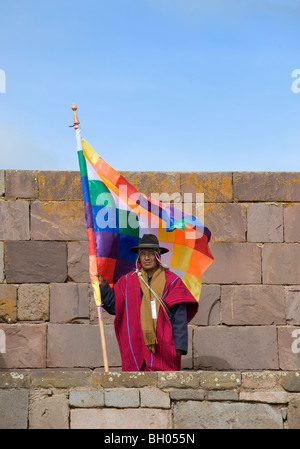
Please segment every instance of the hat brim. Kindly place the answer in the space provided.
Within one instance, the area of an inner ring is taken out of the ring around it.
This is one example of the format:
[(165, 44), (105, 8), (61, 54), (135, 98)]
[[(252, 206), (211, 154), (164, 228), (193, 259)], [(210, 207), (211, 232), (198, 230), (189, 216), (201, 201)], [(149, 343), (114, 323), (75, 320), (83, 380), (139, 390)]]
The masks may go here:
[(130, 248), (130, 251), (136, 253), (138, 253), (139, 250), (146, 249), (159, 250), (161, 254), (163, 254), (169, 252), (169, 249), (161, 247), (157, 245), (149, 244), (141, 244), (141, 245), (134, 247)]

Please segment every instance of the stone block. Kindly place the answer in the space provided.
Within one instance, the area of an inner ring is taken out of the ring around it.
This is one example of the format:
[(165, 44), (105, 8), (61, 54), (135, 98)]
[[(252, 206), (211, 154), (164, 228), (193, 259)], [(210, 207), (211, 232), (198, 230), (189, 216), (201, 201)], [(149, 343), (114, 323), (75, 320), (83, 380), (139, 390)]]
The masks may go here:
[(288, 403), (289, 400), (288, 393), (284, 391), (249, 391), (251, 392), (245, 391), (241, 391), (239, 395), (239, 397), (240, 401), (255, 402), (271, 403), (276, 404), (281, 404)]
[(266, 243), (262, 249), (262, 266), (263, 284), (295, 284), (299, 283), (300, 267), (300, 244), (294, 243), (272, 243), (274, 244)]
[(286, 204), (284, 207), (284, 234), (285, 242), (300, 242), (300, 228), (299, 224), (300, 216), (300, 204)]
[(4, 246), (3, 242), (0, 242), (0, 282), (3, 282), (4, 278)]
[(204, 390), (200, 389), (186, 389), (176, 388), (172, 388), (168, 390), (170, 397), (171, 401), (191, 400), (200, 401), (204, 400), (205, 396), (205, 394)]
[(73, 242), (68, 242), (68, 275), (71, 280), (75, 282), (90, 282), (89, 267), (89, 258), (88, 241), (75, 241)]
[(0, 429), (27, 429), (28, 409), (28, 397), (29, 393), (25, 390), (0, 390)]
[(300, 392), (300, 374), (297, 370), (297, 372), (283, 372), (281, 378), (281, 382), (283, 387), (286, 391), (293, 392)]
[(6, 335), (6, 353), (0, 355), (0, 368), (42, 368), (46, 367), (46, 324), (1, 324), (0, 329), (4, 331)]
[(259, 204), (256, 203), (247, 205), (247, 242), (283, 242), (283, 216), (282, 205), (274, 204)]
[(87, 239), (86, 223), (85, 218), (84, 206), (83, 202), (77, 201), (57, 201), (41, 202), (37, 201), (32, 203), (31, 208), (31, 240), (83, 240)]
[(202, 287), (199, 304), (198, 312), (190, 323), (192, 325), (215, 325), (220, 324), (220, 286), (216, 285), (207, 285), (203, 284)]
[(157, 382), (157, 372), (98, 372), (94, 369), (93, 376), (93, 387), (95, 388), (99, 386), (106, 388), (140, 388), (146, 386), (155, 386)]
[(29, 240), (30, 236), (29, 227), (29, 202), (21, 201), (0, 201), (0, 240)]
[(38, 197), (38, 192), (37, 171), (31, 170), (6, 170), (6, 175), (5, 182), (6, 180), (5, 199), (15, 199), (19, 198), (26, 199), (34, 199)]
[(171, 429), (171, 411), (169, 410), (139, 408), (117, 409), (112, 408), (94, 409), (83, 409), (79, 408), (77, 409), (71, 410), (71, 429)]
[(69, 429), (69, 410), (67, 397), (65, 393), (55, 393), (54, 395), (52, 390), (45, 390), (41, 391), (33, 391), (30, 396), (29, 415), (29, 429)]
[(5, 192), (5, 172), (2, 168), (0, 171), (0, 197), (4, 196)]
[(233, 196), (236, 201), (264, 201), (268, 202), (275, 201), (299, 201), (300, 197), (300, 176), (298, 172), (235, 172), (233, 175)]
[(226, 285), (221, 287), (221, 309), (222, 323), (229, 325), (260, 325), (285, 324), (285, 294), (283, 286), (263, 285)]
[(294, 325), (300, 325), (300, 286), (294, 286), (296, 287), (291, 287), (286, 293), (286, 318), (287, 324)]
[(0, 322), (5, 323), (12, 323), (17, 321), (17, 287), (13, 285), (4, 284), (0, 284)]
[(300, 328), (295, 327), (291, 326), (278, 326), (278, 343), (279, 363), (280, 369), (285, 370), (300, 370)]
[(81, 180), (79, 172), (75, 171), (39, 171), (38, 174), (39, 199), (45, 201), (52, 200), (56, 201), (79, 200), (83, 200)]
[(140, 393), (141, 407), (156, 408), (167, 409), (171, 406), (169, 393), (161, 391), (160, 389), (151, 387), (141, 388)]
[(91, 407), (103, 407), (104, 405), (104, 391), (92, 390), (71, 390), (69, 394), (69, 403), (71, 407), (82, 407), (86, 408)]
[(246, 241), (246, 231), (247, 227), (246, 216), (246, 206), (241, 204), (233, 203), (210, 203), (205, 205), (205, 224), (210, 230), (212, 234), (211, 241), (214, 242), (242, 242)]
[(44, 284), (21, 284), (18, 289), (18, 321), (49, 321), (49, 286)]
[(30, 373), (24, 370), (17, 370), (12, 371), (8, 370), (4, 369), (6, 370), (0, 371), (0, 384), (1, 388), (13, 389), (28, 388), (30, 387)]
[(280, 377), (280, 373), (264, 371), (260, 372), (252, 372), (248, 372), (242, 373), (242, 385), (243, 389), (252, 390), (276, 390), (280, 389), (281, 384)]
[(181, 368), (182, 370), (187, 369), (192, 369), (193, 367), (193, 355), (192, 351), (193, 335), (193, 327), (189, 325), (188, 326), (188, 350), (187, 354), (182, 356), (181, 359)]
[(139, 407), (140, 403), (139, 394), (139, 390), (135, 388), (132, 389), (128, 388), (117, 388), (110, 390), (105, 390), (104, 394), (105, 400), (105, 406), (108, 407), (120, 408)]
[[(157, 171), (153, 172), (149, 171), (145, 172), (135, 172), (121, 171), (120, 173), (124, 176), (126, 180), (134, 186), (138, 191), (142, 193), (146, 196), (150, 198), (152, 194), (157, 194), (161, 195), (160, 200), (165, 201), (168, 197), (174, 193), (180, 193), (180, 172), (161, 172)], [(164, 198), (161, 196), (167, 194)]]
[(232, 327), (220, 326), (208, 326), (210, 327), (196, 328), (194, 331), (194, 367), (201, 369), (225, 370), (266, 369), (278, 369), (277, 342), (276, 326), (236, 326)]
[(169, 371), (171, 372), (165, 371), (167, 372), (158, 372), (158, 388), (198, 388), (199, 384), (199, 378), (197, 373), (193, 371), (194, 372), (184, 371)]
[(210, 243), (210, 249), (214, 257), (214, 262), (205, 272), (202, 277), (203, 283), (220, 283), (229, 284), (233, 283), (244, 284), (249, 284), (261, 283), (261, 255), (259, 246), (254, 243)]
[(30, 283), (65, 282), (67, 275), (67, 266), (66, 243), (62, 242), (51, 242), (29, 241), (27, 242), (22, 241), (18, 242), (5, 242), (5, 267), (6, 279), (8, 283)]
[[(98, 367), (103, 366), (103, 360), (101, 343), (100, 338), (99, 326), (95, 325), (81, 324), (48, 324), (47, 354), (47, 367)], [(105, 326), (105, 333), (108, 357), (110, 366), (121, 366), (121, 360), (118, 346), (113, 326)]]
[(234, 389), (238, 388), (241, 384), (241, 374), (237, 372), (206, 372), (202, 371), (204, 372), (199, 372), (200, 386), (205, 389), (212, 390), (223, 390)]
[(31, 372), (31, 388), (34, 389), (42, 388), (43, 389), (56, 389), (61, 388), (65, 389), (85, 387), (91, 387), (92, 372), (90, 370), (76, 369), (50, 369), (48, 368), (44, 370), (43, 369), (35, 370)]
[(287, 417), (288, 415), (288, 428), (291, 429), (300, 429), (300, 395), (296, 395), (292, 397), (291, 398), (289, 402), (288, 411)]
[(50, 284), (50, 321), (53, 323), (60, 323), (75, 322), (84, 322), (89, 320), (89, 296), (88, 298), (89, 284), (64, 283), (62, 284), (55, 283)]
[[(192, 197), (195, 198), (196, 193), (204, 193), (204, 201), (209, 203), (216, 202), (232, 202), (232, 172), (194, 172), (192, 173), (181, 173), (181, 194), (183, 195), (186, 193), (192, 194)], [(192, 200), (195, 202), (195, 199)]]
[(234, 390), (215, 390), (211, 391), (208, 391), (206, 397), (207, 400), (212, 401), (238, 401), (239, 399), (239, 395), (238, 391)]
[(177, 429), (283, 429), (282, 416), (280, 410), (267, 404), (228, 403), (220, 402), (206, 402), (189, 401), (175, 404), (174, 409), (174, 428)]

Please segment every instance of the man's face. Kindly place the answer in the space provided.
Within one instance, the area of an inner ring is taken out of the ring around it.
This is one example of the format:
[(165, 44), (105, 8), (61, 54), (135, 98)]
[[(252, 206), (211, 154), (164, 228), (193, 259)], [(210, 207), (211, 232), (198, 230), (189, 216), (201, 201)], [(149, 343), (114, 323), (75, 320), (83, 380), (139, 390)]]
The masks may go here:
[(139, 257), (142, 268), (146, 270), (147, 271), (152, 271), (156, 269), (158, 265), (157, 258), (156, 260), (155, 254), (153, 250), (141, 250), (139, 253)]

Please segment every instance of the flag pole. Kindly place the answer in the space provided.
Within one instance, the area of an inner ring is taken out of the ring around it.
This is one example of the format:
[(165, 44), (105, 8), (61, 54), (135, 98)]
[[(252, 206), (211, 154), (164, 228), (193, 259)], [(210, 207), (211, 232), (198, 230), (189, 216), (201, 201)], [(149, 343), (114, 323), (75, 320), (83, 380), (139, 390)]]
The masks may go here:
[[(104, 368), (105, 372), (109, 372), (109, 369), (107, 351), (105, 334), (104, 325), (102, 311), (101, 292), (100, 288), (99, 279), (96, 274), (91, 271), (91, 265), (89, 269), (91, 281), (93, 288), (94, 298), (97, 309), (99, 326), (102, 351), (103, 356)], [(77, 114), (77, 106), (73, 104), (72, 109), (74, 113), (74, 128), (76, 132), (77, 150), (79, 151), (83, 151), (81, 138), (80, 125)]]

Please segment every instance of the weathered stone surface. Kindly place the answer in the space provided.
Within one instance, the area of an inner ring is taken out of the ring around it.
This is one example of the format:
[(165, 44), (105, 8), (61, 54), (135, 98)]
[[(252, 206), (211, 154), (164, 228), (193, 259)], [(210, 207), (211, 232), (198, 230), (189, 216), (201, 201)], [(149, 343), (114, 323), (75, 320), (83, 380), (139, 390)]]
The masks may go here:
[(18, 289), (18, 321), (49, 321), (49, 286), (44, 284), (21, 284)]
[(214, 262), (205, 272), (202, 277), (202, 281), (205, 283), (222, 283), (226, 284), (237, 283), (241, 284), (256, 283), (261, 283), (261, 262), (260, 249), (258, 245), (254, 243), (210, 243), (210, 249), (214, 257)]
[(281, 378), (282, 385), (284, 389), (290, 392), (300, 392), (300, 374), (297, 370), (297, 372), (283, 372)]
[(262, 265), (263, 283), (268, 284), (295, 284), (299, 283), (300, 275), (300, 244), (294, 243), (275, 243), (273, 244), (265, 244), (262, 250)]
[(103, 407), (104, 405), (104, 391), (92, 390), (71, 390), (69, 396), (69, 400), (70, 406), (75, 407)]
[(192, 173), (181, 173), (181, 191), (182, 195), (185, 193), (192, 193), (194, 198), (195, 193), (204, 193), (204, 198), (205, 202), (232, 202), (232, 172), (194, 172)]
[(104, 408), (102, 409), (77, 409), (71, 410), (71, 429), (171, 429), (171, 411), (167, 410), (140, 408), (119, 409), (109, 408)]
[(180, 172), (153, 172), (149, 171), (145, 172), (135, 172), (121, 171), (120, 173), (125, 177), (127, 181), (133, 185), (137, 190), (141, 192), (148, 197), (151, 197), (151, 194), (159, 193), (161, 195), (165, 193), (169, 194), (176, 193), (180, 193)]
[(164, 392), (157, 388), (149, 387), (145, 387), (147, 388), (142, 388), (140, 391), (141, 407), (156, 408), (167, 409), (171, 406), (169, 393)]
[(67, 277), (67, 267), (66, 242), (49, 242), (29, 241), (27, 242), (21, 241), (19, 242), (7, 242), (5, 245), (5, 267), (6, 279), (8, 283), (27, 283), (50, 282), (64, 282)]
[(289, 399), (288, 398), (288, 393), (287, 393), (283, 391), (253, 391), (249, 392), (245, 391), (243, 391), (239, 393), (239, 398), (241, 401), (256, 402), (272, 403), (277, 404), (287, 403)]
[(188, 401), (184, 403), (179, 403), (174, 406), (174, 428), (181, 429), (193, 428), (200, 429), (202, 428), (211, 429), (278, 429), (283, 427), (281, 412), (277, 409), (265, 404), (220, 403), (216, 402), (211, 403), (205, 402)]
[(284, 236), (286, 242), (300, 242), (300, 228), (299, 224), (300, 218), (300, 204), (289, 204), (284, 206)]
[(0, 429), (27, 429), (28, 407), (28, 391), (22, 390), (0, 390)]
[(29, 240), (30, 236), (29, 227), (29, 202), (21, 201), (0, 201), (0, 240)]
[(55, 393), (54, 395), (52, 390), (45, 390), (41, 391), (32, 392), (30, 396), (29, 415), (29, 429), (69, 429), (69, 414), (68, 401), (65, 393)]
[(278, 369), (277, 342), (276, 328), (273, 326), (245, 326), (241, 327), (209, 326), (210, 327), (196, 328), (194, 331), (194, 368), (206, 368), (220, 370), (270, 369)]
[(47, 369), (43, 370), (34, 370), (31, 374), (31, 388), (35, 389), (40, 388), (46, 389), (55, 388), (62, 388), (66, 389), (70, 388), (87, 387), (91, 387), (92, 371), (88, 370), (78, 369)]
[(88, 298), (89, 285), (87, 284), (63, 283), (65, 284), (53, 283), (50, 286), (50, 321), (53, 323), (63, 323), (75, 321), (78, 322), (86, 322), (89, 318), (89, 296)]
[(33, 199), (38, 197), (38, 187), (37, 176), (38, 172), (33, 170), (6, 170), (6, 179), (5, 199), (15, 199), (19, 198), (28, 199)]
[[(103, 366), (103, 361), (100, 337), (99, 326), (84, 324), (48, 324), (47, 355), (47, 366), (52, 367), (98, 367)], [(113, 326), (106, 326), (105, 331), (107, 350), (109, 357), (109, 362), (110, 366), (120, 366), (121, 362), (119, 350)]]
[(300, 286), (294, 286), (296, 287), (291, 287), (286, 293), (286, 316), (287, 324), (294, 325), (300, 325)]
[(246, 372), (242, 373), (242, 387), (248, 390), (259, 390), (263, 389), (268, 390), (276, 390), (280, 389), (281, 384), (280, 377), (280, 373), (264, 371), (260, 372), (256, 372), (250, 371), (252, 372)]
[(0, 172), (0, 197), (2, 197), (5, 193), (5, 173), (3, 169), (1, 169)]
[(272, 204), (260, 204), (256, 203), (247, 205), (247, 240), (250, 242), (283, 242), (283, 216), (282, 205)]
[(170, 371), (162, 372), (158, 372), (158, 388), (167, 388), (171, 387), (178, 388), (197, 388), (199, 385), (199, 378), (197, 372), (181, 371)]
[(0, 284), (0, 322), (5, 323), (9, 323), (16, 322), (17, 318), (17, 287), (13, 285), (4, 284)]
[(68, 275), (71, 280), (75, 282), (90, 282), (89, 267), (89, 262), (88, 241), (78, 241), (76, 242), (68, 242)]
[(282, 370), (300, 370), (300, 328), (295, 327), (291, 326), (279, 326), (278, 329), (278, 343), (279, 361), (279, 365)]
[(199, 306), (198, 311), (196, 315), (190, 323), (192, 325), (215, 325), (220, 324), (220, 286), (216, 285), (202, 285), (202, 289), (199, 302)]
[(0, 355), (0, 368), (42, 368), (46, 366), (46, 324), (1, 324), (0, 329), (5, 331), (6, 337), (6, 353)]
[(212, 401), (238, 401), (239, 397), (239, 395), (238, 391), (234, 390), (217, 390), (213, 391), (208, 391), (206, 397), (207, 400)]
[(246, 231), (247, 227), (246, 218), (246, 206), (241, 204), (233, 203), (210, 203), (205, 205), (205, 224), (210, 230), (212, 234), (211, 242), (242, 242), (246, 241)]
[(4, 370), (0, 371), (0, 387), (3, 388), (11, 389), (24, 388), (29, 388), (30, 384), (30, 373), (25, 371), (26, 370), (17, 370), (12, 371), (8, 370)]
[(3, 282), (4, 278), (4, 247), (3, 242), (0, 242), (0, 282)]
[(201, 387), (206, 389), (213, 390), (223, 390), (234, 389), (238, 388), (241, 384), (241, 374), (237, 372), (217, 372), (200, 372), (199, 375), (200, 383)]
[(157, 382), (157, 372), (99, 372), (98, 373), (96, 369), (93, 373), (93, 387), (102, 386), (105, 388), (116, 388), (120, 387), (125, 388), (125, 387), (129, 388), (136, 387), (138, 388), (146, 386), (155, 386)]
[(300, 176), (298, 172), (235, 172), (233, 175), (233, 198), (239, 201), (299, 201), (300, 197)]
[(300, 395), (294, 395), (290, 400), (288, 410), (288, 425), (289, 429), (300, 429)]
[(129, 389), (131, 388), (116, 388), (111, 390), (105, 390), (104, 394), (105, 400), (105, 406), (108, 407), (124, 408), (135, 407), (139, 407), (140, 403), (139, 396), (139, 390), (135, 388)]
[(234, 325), (258, 325), (285, 324), (285, 294), (283, 286), (263, 285), (227, 285), (221, 287), (221, 308), (222, 324)]
[(75, 201), (57, 201), (41, 202), (37, 201), (32, 203), (31, 208), (31, 239), (36, 240), (83, 240), (87, 239), (86, 225), (83, 202)]
[(192, 400), (199, 401), (204, 400), (205, 396), (205, 394), (204, 390), (200, 389), (188, 389), (174, 388), (170, 388), (172, 389), (168, 389), (168, 390), (171, 400), (175, 401), (186, 400)]
[(80, 173), (76, 171), (39, 171), (37, 177), (38, 181), (39, 193), (39, 199), (47, 201), (48, 200), (60, 201), (61, 200), (83, 200)]

